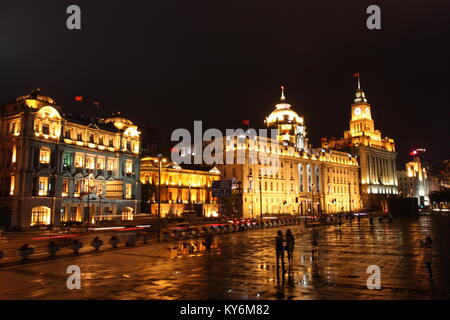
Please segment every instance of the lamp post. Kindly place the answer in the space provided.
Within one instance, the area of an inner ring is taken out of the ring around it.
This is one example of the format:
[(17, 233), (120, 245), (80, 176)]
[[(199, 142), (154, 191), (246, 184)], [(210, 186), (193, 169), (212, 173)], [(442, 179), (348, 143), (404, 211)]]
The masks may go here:
[(159, 244), (160, 242), (161, 220), (161, 173), (162, 163), (168, 161), (160, 156), (159, 154), (158, 159), (153, 160), (157, 163), (158, 163), (158, 221), (157, 226), (158, 224), (157, 235), (157, 240)]
[(261, 229), (263, 226), (263, 217), (262, 200), (262, 181), (261, 183), (262, 178), (263, 177), (259, 176), (259, 184), (260, 200), (260, 221)]
[(349, 182), (349, 209), (350, 213), (352, 213), (351, 202), (351, 182)]
[(87, 204), (88, 212), (87, 216), (88, 222), (88, 228), (91, 224), (91, 216), (90, 199), (90, 195), (94, 190), (96, 187), (95, 180), (92, 184), (91, 181), (91, 175), (90, 173), (87, 179), (87, 185), (88, 189), (87, 196)]

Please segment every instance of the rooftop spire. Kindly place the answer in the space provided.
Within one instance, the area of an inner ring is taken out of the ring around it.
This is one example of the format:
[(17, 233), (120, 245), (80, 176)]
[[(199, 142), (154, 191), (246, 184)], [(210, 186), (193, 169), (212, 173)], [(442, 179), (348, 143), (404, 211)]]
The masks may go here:
[(356, 94), (355, 103), (363, 102), (367, 102), (364, 91), (361, 89), (360, 78), (360, 73), (358, 72), (354, 74), (353, 73), (353, 77), (357, 77), (357, 87)]
[(357, 77), (358, 83), (357, 81), (358, 85), (358, 90), (361, 90), (360, 81), (360, 73), (358, 72), (354, 74), (353, 73), (353, 77)]
[(284, 94), (285, 87), (283, 86), (281, 86), (281, 99), (279, 100), (284, 101), (286, 100), (286, 98)]

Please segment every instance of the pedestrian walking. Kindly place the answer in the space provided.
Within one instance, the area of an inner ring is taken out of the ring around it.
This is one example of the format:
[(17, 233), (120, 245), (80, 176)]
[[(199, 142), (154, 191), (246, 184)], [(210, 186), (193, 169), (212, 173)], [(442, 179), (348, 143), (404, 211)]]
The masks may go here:
[(288, 258), (288, 262), (290, 266), (293, 257), (293, 253), (294, 249), (295, 239), (290, 229), (289, 228), (286, 232), (286, 250)]
[(430, 281), (433, 282), (432, 267), (432, 241), (431, 237), (426, 237), (426, 239), (420, 241), (420, 246), (424, 249), (423, 256), (423, 260), (429, 273)]
[(285, 240), (281, 231), (279, 231), (281, 230), (277, 231), (277, 235), (275, 240), (276, 258), (276, 262), (277, 270), (279, 267), (279, 260), (281, 259), (283, 274), (285, 271), (284, 260)]

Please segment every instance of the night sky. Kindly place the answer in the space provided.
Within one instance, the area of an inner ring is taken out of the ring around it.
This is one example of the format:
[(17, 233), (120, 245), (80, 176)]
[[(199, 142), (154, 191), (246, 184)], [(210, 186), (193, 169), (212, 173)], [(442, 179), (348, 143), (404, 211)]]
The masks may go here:
[[(248, 119), (253, 127), (262, 127), (264, 118), (272, 111), (279, 98), (279, 85), (285, 85), (287, 98), (297, 112), (304, 116), (311, 142), (318, 147), (322, 136), (341, 137), (347, 128), (356, 84), (353, 73), (360, 71), (362, 86), (371, 105), (376, 127), (382, 134), (395, 139), (401, 168), (412, 148), (427, 147), (429, 159), (450, 158), (449, 72), (450, 68), (450, 4), (449, 0), (369, 1), (301, 1), (221, 0), (107, 1), (15, 0), (0, 2), (0, 103), (7, 102), (37, 87), (53, 97), (66, 110), (73, 108), (72, 97), (82, 94), (88, 99), (100, 101), (100, 112), (104, 114), (120, 111), (133, 121), (158, 128), (167, 143), (173, 129), (181, 127), (191, 129), (195, 120), (204, 120), (204, 127), (236, 128), (241, 126), (241, 120)], [(71, 31), (66, 28), (66, 7), (72, 4), (80, 5), (82, 12), (82, 31)], [(381, 30), (367, 30), (366, 25), (366, 7), (374, 3), (381, 7)]]

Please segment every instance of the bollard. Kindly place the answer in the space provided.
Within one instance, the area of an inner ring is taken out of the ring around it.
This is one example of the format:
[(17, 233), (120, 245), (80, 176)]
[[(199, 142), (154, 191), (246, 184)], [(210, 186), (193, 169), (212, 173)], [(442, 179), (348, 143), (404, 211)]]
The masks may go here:
[(103, 244), (103, 239), (102, 241), (99, 237), (95, 237), (93, 241), (91, 242), (91, 246), (96, 250), (94, 251), (99, 251), (100, 248)]
[(18, 249), (19, 253), (19, 254), (22, 258), (22, 262), (23, 261), (27, 260), (30, 255), (34, 253), (35, 249), (34, 248), (29, 246), (28, 244), (25, 244)]
[(72, 249), (74, 254), (78, 254), (80, 249), (83, 247), (83, 244), (76, 239), (75, 240), (74, 239), (70, 245), (71, 249)]
[(48, 252), (50, 257), (55, 257), (57, 252), (60, 250), (60, 247), (57, 245), (52, 241), (50, 241), (47, 247)]
[(109, 243), (112, 247), (113, 248), (117, 248), (117, 246), (120, 242), (120, 239), (116, 237), (118, 236), (113, 235), (109, 241)]

